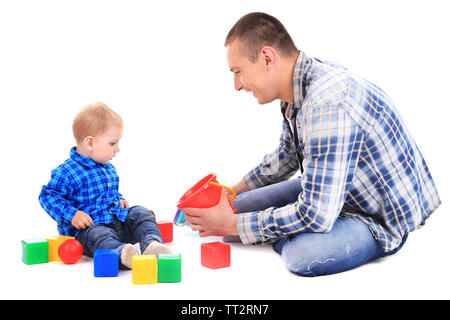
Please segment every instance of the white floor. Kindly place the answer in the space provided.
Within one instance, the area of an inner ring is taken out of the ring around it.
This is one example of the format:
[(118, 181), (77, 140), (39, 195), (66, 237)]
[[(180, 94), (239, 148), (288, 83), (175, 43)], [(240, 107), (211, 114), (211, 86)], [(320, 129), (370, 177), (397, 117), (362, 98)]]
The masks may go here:
[[(70, 299), (445, 299), (450, 299), (449, 201), (450, 189), (448, 133), (449, 124), (448, 79), (450, 47), (446, 39), (449, 28), (448, 8), (446, 1), (408, 2), (406, 13), (403, 1), (378, 0), (375, 5), (353, 0), (283, 1), (256, 0), (240, 1), (238, 7), (227, 1), (74, 1), (0, 1), (0, 88), (0, 127), (1, 147), (0, 168), (1, 224), (0, 299)], [(130, 271), (122, 271), (117, 278), (94, 278), (92, 259), (85, 257), (75, 265), (53, 263), (29, 266), (22, 263), (20, 241), (25, 238), (54, 236), (57, 227), (38, 204), (39, 189), (50, 180), (50, 171), (66, 159), (73, 144), (71, 126), (73, 117), (82, 106), (101, 99), (124, 117), (125, 125), (120, 154), (113, 161), (120, 175), (120, 191), (132, 205), (143, 205), (155, 211), (158, 220), (170, 220), (175, 212), (178, 199), (195, 181), (212, 172), (218, 173), (220, 183), (232, 186), (277, 146), (282, 123), (278, 100), (261, 107), (248, 92), (235, 92), (223, 44), (228, 30), (243, 15), (253, 11), (262, 11), (274, 15), (282, 21), (299, 47), (312, 57), (334, 61), (384, 88), (395, 102), (429, 166), (443, 203), (422, 229), (411, 234), (403, 249), (393, 256), (370, 263), (354, 270), (326, 277), (306, 278), (289, 273), (271, 246), (256, 247), (231, 244), (231, 267), (212, 271), (200, 265), (200, 244), (219, 238), (202, 239), (187, 228), (176, 229), (172, 248), (182, 255), (182, 282), (139, 286), (132, 284)]]
[(300, 277), (290, 273), (285, 269), (279, 256), (268, 246), (253, 247), (235, 243), (231, 244), (231, 267), (213, 270), (200, 266), (200, 243), (221, 240), (215, 237), (201, 238), (188, 228), (175, 227), (174, 232), (174, 240), (170, 245), (175, 252), (180, 252), (182, 256), (182, 283), (162, 283), (150, 285), (132, 285), (131, 271), (120, 271), (119, 276), (115, 278), (94, 278), (92, 259), (84, 256), (79, 262), (73, 265), (66, 265), (54, 262), (46, 264), (26, 265), (21, 262), (20, 239), (12, 239), (7, 249), (10, 257), (2, 262), (1, 271), (2, 277), (0, 291), (0, 299), (195, 299), (391, 299), (449, 299), (450, 276), (448, 272), (450, 265), (447, 244), (444, 225), (448, 220), (441, 207), (439, 214), (429, 220), (426, 227), (412, 234), (403, 249), (393, 256), (376, 261), (351, 271), (329, 276), (312, 278)]

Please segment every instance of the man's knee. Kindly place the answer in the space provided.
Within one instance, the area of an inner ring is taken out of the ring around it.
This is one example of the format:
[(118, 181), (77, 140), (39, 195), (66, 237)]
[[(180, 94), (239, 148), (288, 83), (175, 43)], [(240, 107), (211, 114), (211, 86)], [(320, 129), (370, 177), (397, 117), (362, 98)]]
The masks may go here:
[(310, 233), (306, 233), (287, 239), (283, 246), (281, 254), (283, 262), (288, 270), (299, 275), (311, 277), (335, 273), (340, 271), (341, 258), (339, 256), (339, 249), (328, 246), (322, 241), (324, 236), (327, 237), (327, 234)]
[(329, 274), (335, 272), (331, 272), (335, 263), (335, 259), (330, 257), (331, 258), (324, 258), (316, 257), (314, 260), (308, 257), (306, 258), (302, 256), (285, 256), (283, 260), (287, 269), (291, 272), (298, 274), (298, 275), (312, 277)]
[(287, 269), (291, 272), (295, 273), (299, 275), (312, 277), (324, 274), (325, 271), (326, 273), (326, 269), (331, 263), (335, 263), (333, 258), (324, 258), (319, 255), (310, 248), (312, 247), (305, 246), (297, 243), (297, 246), (284, 246), (282, 253), (282, 259)]
[[(318, 276), (338, 273), (355, 268), (372, 260), (383, 255), (382, 251), (374, 240), (363, 246), (357, 243), (351, 244), (347, 242), (328, 244), (323, 243), (316, 245), (310, 241), (300, 241), (297, 238), (296, 241), (287, 241), (282, 250), (282, 259), (287, 269), (294, 273), (305, 276)], [(309, 236), (307, 240), (310, 240), (314, 238)]]

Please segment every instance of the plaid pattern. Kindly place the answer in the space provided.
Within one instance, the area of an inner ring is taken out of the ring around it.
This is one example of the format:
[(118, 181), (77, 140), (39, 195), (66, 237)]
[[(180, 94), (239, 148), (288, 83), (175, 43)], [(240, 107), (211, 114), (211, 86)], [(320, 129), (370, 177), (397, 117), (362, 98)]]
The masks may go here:
[(120, 205), (120, 200), (124, 197), (118, 192), (119, 184), (119, 177), (114, 167), (111, 163), (105, 164), (100, 164), (76, 152), (76, 148), (74, 146), (70, 152), (70, 158), (51, 172), (51, 179), (47, 185), (43, 186), (39, 198), (40, 203), (43, 208), (57, 223), (58, 230), (61, 235), (76, 236), (79, 231), (71, 225), (72, 218), (78, 210), (80, 210), (90, 215), (95, 224), (102, 223), (109, 223), (113, 222), (113, 215), (116, 215), (119, 220), (125, 221), (128, 213), (128, 209), (123, 209)]
[[(299, 150), (303, 156), (302, 192), (296, 202), (280, 208), (269, 208), (263, 211), (238, 214), (238, 231), (243, 243), (258, 243), (272, 241), (284, 236), (294, 235), (303, 232), (329, 232), (339, 215), (351, 216), (364, 222), (387, 253), (398, 247), (405, 235), (423, 224), (425, 220), (441, 203), (439, 196), (425, 161), (390, 99), (381, 89), (367, 81), (352, 74), (338, 65), (309, 58), (301, 51), (295, 67), (293, 83), (294, 93), (294, 105), (281, 104), (284, 121), (279, 147), (272, 153), (266, 156), (259, 165), (244, 176), (247, 185), (252, 189), (289, 179), (299, 168), (294, 145), (287, 126), (296, 124), (299, 138)], [(292, 119), (294, 111), (299, 108), (296, 119)]]

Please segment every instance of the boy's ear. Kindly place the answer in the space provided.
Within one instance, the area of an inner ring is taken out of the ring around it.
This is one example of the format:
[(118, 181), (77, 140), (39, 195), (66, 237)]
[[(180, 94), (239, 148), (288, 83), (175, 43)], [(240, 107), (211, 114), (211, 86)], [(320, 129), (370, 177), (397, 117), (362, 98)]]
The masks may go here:
[(86, 136), (83, 141), (83, 144), (85, 148), (86, 149), (90, 152), (94, 151), (93, 150), (93, 147), (94, 137), (90, 136)]

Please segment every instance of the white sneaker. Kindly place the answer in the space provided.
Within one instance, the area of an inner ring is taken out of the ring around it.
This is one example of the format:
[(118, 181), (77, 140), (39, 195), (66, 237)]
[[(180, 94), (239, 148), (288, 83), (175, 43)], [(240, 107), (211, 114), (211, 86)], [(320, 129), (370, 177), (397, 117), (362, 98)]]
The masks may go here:
[(132, 256), (137, 255), (138, 255), (138, 253), (135, 246), (131, 244), (126, 244), (123, 248), (121, 252), (120, 259), (123, 265), (129, 268), (130, 270), (132, 267)]
[(136, 243), (133, 245), (136, 249), (139, 256), (141, 254), (140, 247), (140, 243), (138, 243), (140, 242)]
[(167, 246), (156, 241), (152, 241), (147, 247), (142, 254), (145, 255), (157, 255), (161, 253), (163, 254), (167, 254), (172, 253), (172, 250)]

